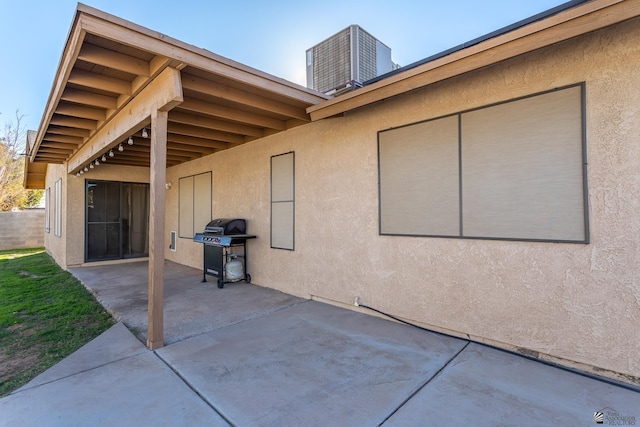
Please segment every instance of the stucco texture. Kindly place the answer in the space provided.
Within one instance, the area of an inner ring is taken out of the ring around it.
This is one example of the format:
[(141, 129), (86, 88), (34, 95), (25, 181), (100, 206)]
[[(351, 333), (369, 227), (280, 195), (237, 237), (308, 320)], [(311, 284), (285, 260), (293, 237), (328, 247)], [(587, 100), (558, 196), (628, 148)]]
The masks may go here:
[[(362, 303), (423, 325), (628, 380), (640, 376), (640, 335), (636, 333), (640, 318), (639, 250), (640, 150), (636, 136), (640, 134), (640, 35), (638, 19), (553, 46), (348, 113), (342, 117), (325, 119), (169, 169), (166, 177), (174, 186), (167, 192), (166, 231), (178, 230), (178, 178), (208, 171), (213, 173), (212, 217), (244, 217), (258, 239), (249, 242), (249, 270), (255, 283), (303, 297), (350, 305), (358, 295)], [(570, 244), (385, 236), (378, 234), (378, 186), (377, 131), (512, 99), (586, 81), (586, 103), (590, 244)], [(270, 197), (270, 156), (295, 151), (295, 252), (269, 248)], [(166, 252), (169, 259), (196, 267), (202, 267), (202, 248), (188, 239), (178, 239), (176, 252)]]
[[(212, 218), (239, 217), (248, 219), (248, 231), (259, 238), (248, 242), (249, 269), (254, 283), (300, 296), (352, 307), (356, 295), (362, 303), (425, 326), (630, 381), (640, 381), (640, 333), (640, 285), (637, 274), (640, 263), (640, 145), (636, 142), (640, 131), (640, 20), (634, 20), (395, 97), (336, 117), (304, 125), (168, 169), (166, 181), (172, 184), (166, 193), (166, 242), (172, 230), (178, 232), (179, 178), (212, 171)], [(385, 236), (378, 234), (378, 131), (513, 99), (585, 81), (590, 244), (571, 244)], [(84, 179), (149, 182), (148, 168), (117, 167), (105, 164), (80, 177), (67, 175), (65, 166), (49, 165), (46, 186), (53, 190), (56, 179), (63, 178), (63, 215), (62, 238), (55, 237), (52, 232), (45, 235), (46, 249), (65, 267), (84, 263)], [(270, 157), (295, 151), (295, 251), (270, 249)], [(202, 268), (202, 246), (187, 238), (177, 238), (176, 251), (164, 250), (167, 259), (198, 268)]]

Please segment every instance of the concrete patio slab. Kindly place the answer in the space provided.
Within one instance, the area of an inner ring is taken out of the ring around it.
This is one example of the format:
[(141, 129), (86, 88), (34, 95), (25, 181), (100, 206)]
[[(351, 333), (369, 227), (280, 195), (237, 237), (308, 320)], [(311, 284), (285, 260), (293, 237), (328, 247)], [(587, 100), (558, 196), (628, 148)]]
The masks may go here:
[(67, 377), (82, 372), (97, 368), (110, 363), (147, 352), (149, 351), (139, 340), (134, 337), (124, 324), (120, 322), (113, 326), (102, 334), (63, 360), (35, 378), (19, 390), (21, 391)]
[[(306, 301), (306, 300), (277, 291), (241, 282), (227, 285), (224, 289), (218, 289), (214, 280), (201, 284), (202, 271), (165, 260), (164, 302), (165, 344), (171, 344), (196, 335), (285, 308)], [(95, 294), (97, 299), (117, 320), (122, 321), (136, 334), (140, 340), (146, 342), (148, 322), (147, 314), (148, 288), (148, 264), (145, 260), (119, 265), (104, 265), (70, 268), (70, 272)]]
[[(593, 412), (602, 411), (605, 424), (640, 423), (640, 393), (488, 347), (314, 301), (305, 300), (262, 287), (240, 283), (218, 289), (215, 283), (200, 284), (200, 271), (168, 262), (165, 271), (165, 327), (168, 345), (154, 352), (147, 349), (120, 323), (13, 394), (0, 399), (0, 426), (205, 425), (314, 426), (340, 425), (393, 426), (595, 425)], [(141, 321), (141, 331), (146, 331), (146, 261), (123, 265), (82, 267), (73, 272), (101, 297), (101, 302), (131, 326)]]
[(507, 426), (536, 427), (545, 425), (562, 426), (583, 426), (596, 425), (593, 412), (614, 410), (621, 416), (634, 417), (635, 422), (640, 424), (640, 394), (630, 390), (488, 347), (472, 343), (434, 379), (386, 422), (384, 426), (493, 426), (500, 425)]
[(426, 332), (378, 318), (316, 302), (310, 301), (262, 317), (213, 331), (158, 350), (157, 354), (170, 365), (219, 412), (236, 425), (285, 426), (378, 425), (436, 373), (466, 345), (466, 341)]
[[(163, 362), (150, 350), (120, 359), (104, 365), (37, 386), (27, 388), (0, 399), (0, 425), (16, 427), (45, 426), (49, 427), (96, 426), (228, 426), (225, 420), (221, 417), (196, 394)], [(83, 348), (72, 356), (77, 361), (94, 356), (95, 347), (90, 352)], [(106, 340), (100, 340), (105, 351), (110, 351)], [(82, 363), (87, 367), (91, 360)]]

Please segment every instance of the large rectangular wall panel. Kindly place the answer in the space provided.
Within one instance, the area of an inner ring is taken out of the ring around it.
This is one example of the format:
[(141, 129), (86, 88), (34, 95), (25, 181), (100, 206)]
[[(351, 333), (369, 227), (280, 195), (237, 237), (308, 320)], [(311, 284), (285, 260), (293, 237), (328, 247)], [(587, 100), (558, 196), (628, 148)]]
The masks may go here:
[(193, 222), (194, 233), (202, 232), (207, 224), (212, 220), (212, 176), (211, 171), (203, 174), (195, 175), (193, 184), (194, 186), (194, 195), (193, 206), (194, 224)]
[(582, 85), (468, 112), (461, 115), (463, 236), (470, 237), (573, 241), (584, 241), (586, 237), (584, 202), (582, 112)]
[(295, 246), (295, 154), (292, 152), (271, 157), (271, 248), (294, 250)]
[(194, 181), (193, 176), (179, 178), (179, 237), (184, 238), (193, 238), (194, 234), (194, 221), (193, 198), (193, 193)]
[(380, 202), (380, 234), (458, 236), (460, 232), (459, 205), (459, 171), (458, 116), (450, 116), (439, 119), (385, 131), (379, 132)]

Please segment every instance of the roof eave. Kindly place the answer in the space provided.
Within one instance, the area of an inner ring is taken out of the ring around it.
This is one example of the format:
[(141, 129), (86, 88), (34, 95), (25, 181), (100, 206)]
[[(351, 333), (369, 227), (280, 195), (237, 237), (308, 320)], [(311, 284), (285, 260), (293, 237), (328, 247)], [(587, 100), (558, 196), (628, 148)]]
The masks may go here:
[(83, 4), (78, 4), (56, 73), (49, 96), (32, 149), (28, 153), (29, 159), (33, 162), (44, 139), (46, 131), (51, 121), (87, 34), (92, 34), (122, 42), (136, 48), (169, 58), (168, 64), (180, 69), (186, 66), (192, 66), (235, 79), (241, 83), (269, 90), (283, 97), (309, 105), (319, 103), (330, 98), (326, 95), (215, 54), (204, 49), (193, 46)]
[(592, 0), (578, 5), (470, 46), (402, 71), (350, 93), (306, 108), (312, 120), (315, 121), (334, 116), (450, 78), (466, 73), (545, 47), (640, 16), (640, 0)]

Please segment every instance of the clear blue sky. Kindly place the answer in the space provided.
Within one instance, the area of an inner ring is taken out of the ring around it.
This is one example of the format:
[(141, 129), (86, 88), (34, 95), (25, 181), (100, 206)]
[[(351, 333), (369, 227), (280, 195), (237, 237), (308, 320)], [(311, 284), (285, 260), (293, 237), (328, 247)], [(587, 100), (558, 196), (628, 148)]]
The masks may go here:
[[(319, 0), (312, 1), (284, 0), (85, 0), (86, 4), (180, 40), (296, 83), (305, 85), (305, 50), (352, 24), (358, 24), (391, 48), (394, 62), (406, 65), (564, 3), (560, 0)], [(71, 0), (0, 0), (0, 16), (2, 39), (0, 47), (0, 126), (12, 118), (18, 108), (29, 129), (36, 129), (40, 122), (77, 4)]]

